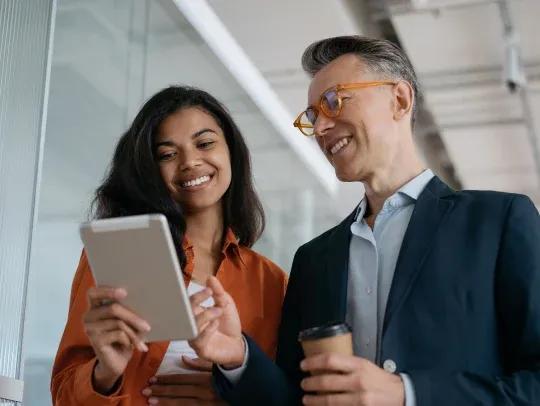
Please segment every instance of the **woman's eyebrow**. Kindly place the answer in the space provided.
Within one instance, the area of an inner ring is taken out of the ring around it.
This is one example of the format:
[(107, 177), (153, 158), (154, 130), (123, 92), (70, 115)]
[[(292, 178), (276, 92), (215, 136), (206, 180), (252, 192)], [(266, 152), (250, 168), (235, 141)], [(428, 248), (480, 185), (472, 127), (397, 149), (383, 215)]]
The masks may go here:
[(205, 128), (195, 132), (192, 136), (192, 138), (196, 138), (202, 135), (207, 132), (211, 132), (215, 134), (217, 133), (213, 130), (209, 128)]
[[(208, 132), (212, 133), (217, 134), (216, 131), (209, 128), (205, 128), (200, 130), (199, 130), (192, 134), (192, 139), (195, 139), (200, 136)], [(167, 140), (163, 140), (165, 141), (157, 142), (153, 147), (157, 148), (161, 146), (169, 146), (173, 147), (176, 145), (173, 141)]]

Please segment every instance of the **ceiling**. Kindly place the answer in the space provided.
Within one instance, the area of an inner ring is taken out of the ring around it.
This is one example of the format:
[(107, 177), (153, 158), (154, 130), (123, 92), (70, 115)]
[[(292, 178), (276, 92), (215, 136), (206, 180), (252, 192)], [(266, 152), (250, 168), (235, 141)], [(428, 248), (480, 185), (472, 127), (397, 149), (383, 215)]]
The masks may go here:
[[(223, 102), (231, 112), (244, 134), (252, 155), (256, 187), (269, 199), (276, 195), (309, 189), (320, 192), (321, 203), (330, 194), (261, 110), (170, 0), (120, 2), (92, 1), (59, 2), (56, 20), (55, 35), (43, 172), (40, 217), (77, 216), (87, 206), (93, 190), (103, 176), (117, 139), (127, 127), (143, 101), (156, 91), (170, 84), (188, 84), (206, 89)], [(77, 167), (87, 168), (78, 172)], [(74, 196), (78, 196), (78, 202), (74, 202)]]
[[(504, 81), (505, 42), (503, 38), (504, 28), (498, 3), (494, 1), (439, 1), (423, 1), (425, 8), (390, 8), (391, 17), (402, 44), (411, 58), (422, 84), (429, 109), (432, 113), (459, 178), (465, 188), (501, 190), (527, 194), (540, 206), (539, 168), (534, 159), (523, 101), (518, 92), (511, 94)], [(528, 82), (526, 95), (537, 143), (540, 143), (540, 49), (537, 43), (540, 33), (538, 18), (540, 14), (540, 2), (533, 0), (511, 0), (507, 2), (511, 20), (517, 34)], [(406, 3), (393, 1), (394, 6)]]
[[(291, 141), (292, 128), (289, 123), (304, 105), (309, 80), (300, 68), (300, 56), (307, 45), (323, 37), (371, 32), (379, 17), (373, 10), (376, 2), (380, 14), (382, 1), (308, 0), (257, 2), (246, 0), (213, 0), (193, 2), (207, 5), (260, 77), (262, 89), (268, 85), (269, 103), (275, 103), (283, 119), (278, 125), (272, 112), (260, 103), (249, 84), (244, 83), (204, 37), (204, 21), (198, 26), (179, 12), (181, 0), (83, 1), (59, 1), (57, 14), (45, 149), (40, 217), (74, 216), (86, 207), (98, 180), (102, 177), (116, 141), (144, 100), (158, 89), (172, 83), (187, 83), (207, 89), (228, 106), (244, 133), (252, 153), (256, 183), (268, 207), (275, 208), (288, 199), (293, 202), (291, 207), (281, 205), (283, 211), (304, 211), (306, 190), (314, 201), (315, 231), (323, 229), (349, 213), (363, 195), (361, 184), (340, 184), (338, 194), (332, 194), (310, 164), (310, 159), (320, 164), (321, 157), (306, 138), (297, 144)], [(538, 172), (524, 116), (523, 101), (517, 94), (510, 94), (503, 82), (503, 28), (497, 4), (492, 1), (439, 0), (409, 1), (389, 0), (390, 7), (382, 9), (390, 19), (417, 71), (426, 96), (426, 106), (433, 116), (435, 128), (462, 185), (466, 188), (503, 190), (525, 193), (540, 205)], [(509, 0), (510, 10), (520, 41), (524, 66), (529, 80), (527, 97), (536, 134), (540, 133), (540, 48), (534, 42), (540, 35), (537, 19), (540, 14), (540, 2), (533, 0)], [(88, 170), (72, 171), (74, 165), (82, 165)]]
[[(293, 114), (304, 106), (309, 80), (300, 68), (300, 56), (306, 46), (317, 39), (337, 35), (370, 33), (382, 17), (390, 20), (396, 30), (399, 40), (413, 62), (426, 97), (426, 107), (433, 117), (435, 128), (419, 128), (417, 132), (434, 131), (439, 133), (447, 155), (461, 185), (468, 189), (493, 189), (527, 194), (540, 206), (539, 166), (535, 161), (521, 96), (508, 92), (503, 79), (504, 44), (502, 19), (497, 2), (486, 0), (370, 0), (363, 1), (315, 0), (256, 2), (248, 0), (207, 0), (211, 6)], [(540, 48), (537, 44), (540, 32), (537, 21), (540, 14), (540, 3), (536, 0), (508, 0), (512, 22), (518, 35), (528, 82), (526, 95), (536, 136), (540, 133)], [(357, 201), (361, 190), (357, 185), (342, 185), (335, 207), (343, 214)]]

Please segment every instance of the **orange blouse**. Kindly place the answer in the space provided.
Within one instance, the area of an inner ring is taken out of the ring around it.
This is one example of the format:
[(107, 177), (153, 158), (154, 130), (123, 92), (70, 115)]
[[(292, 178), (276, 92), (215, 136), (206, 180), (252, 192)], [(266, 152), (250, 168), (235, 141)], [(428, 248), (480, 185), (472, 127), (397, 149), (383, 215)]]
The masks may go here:
[[(84, 250), (73, 281), (68, 318), (55, 361), (52, 374), (51, 389), (53, 405), (72, 406), (76, 405), (95, 406), (117, 405), (122, 406), (147, 405), (147, 398), (140, 393), (148, 385), (148, 381), (157, 371), (167, 350), (169, 342), (153, 342), (148, 344), (149, 350), (146, 354), (135, 350), (125, 372), (119, 389), (112, 396), (104, 396), (93, 390), (92, 377), (96, 357), (83, 328), (83, 315), (88, 309), (87, 290), (95, 284)], [(266, 258), (246, 247), (239, 245), (232, 231), (228, 229), (222, 250), (223, 259), (218, 269), (216, 276), (234, 300), (238, 309), (243, 331), (255, 340), (264, 352), (274, 358), (277, 342), (277, 334), (281, 316), (281, 308), (285, 292), (287, 280), (285, 273), (276, 265)], [(183, 245), (186, 256), (185, 274), (191, 275), (194, 268), (193, 246), (185, 239)], [(186, 286), (189, 282), (189, 277), (185, 277)]]

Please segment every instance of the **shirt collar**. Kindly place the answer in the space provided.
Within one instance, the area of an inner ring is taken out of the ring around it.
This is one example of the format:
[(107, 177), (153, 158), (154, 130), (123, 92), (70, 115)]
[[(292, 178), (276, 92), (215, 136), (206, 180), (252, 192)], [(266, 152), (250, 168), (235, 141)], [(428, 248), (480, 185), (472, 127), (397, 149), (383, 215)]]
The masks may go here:
[(226, 253), (230, 246), (231, 247), (238, 248), (239, 244), (238, 240), (236, 236), (230, 227), (228, 227), (225, 235), (222, 252)]
[(416, 201), (426, 186), (429, 182), (434, 176), (433, 172), (428, 168), (400, 188), (397, 193), (400, 193), (408, 196)]
[[(222, 251), (225, 255), (230, 247), (234, 247), (238, 248), (239, 243), (236, 236), (229, 226), (226, 230), (223, 243)], [(184, 251), (188, 250), (193, 248), (193, 245), (185, 234), (182, 243), (182, 247)]]
[[(404, 185), (390, 197), (386, 201), (395, 200), (399, 200), (401, 196), (411, 199), (415, 202), (426, 186), (429, 182), (434, 176), (433, 172), (428, 168), (411, 180)], [(367, 201), (365, 196), (364, 196), (357, 209), (355, 220), (362, 219), (364, 216), (367, 206)]]

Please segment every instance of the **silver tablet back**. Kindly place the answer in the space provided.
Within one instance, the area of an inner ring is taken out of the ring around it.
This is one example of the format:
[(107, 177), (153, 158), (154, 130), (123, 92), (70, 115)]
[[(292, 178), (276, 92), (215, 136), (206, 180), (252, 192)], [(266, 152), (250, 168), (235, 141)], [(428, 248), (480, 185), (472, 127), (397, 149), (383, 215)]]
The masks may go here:
[(80, 232), (94, 277), (97, 285), (126, 288), (128, 294), (127, 298), (121, 302), (151, 324), (152, 329), (146, 337), (146, 341), (186, 340), (194, 338), (197, 334), (197, 330), (175, 250), (166, 217), (160, 214), (152, 214), (91, 221), (80, 226)]

